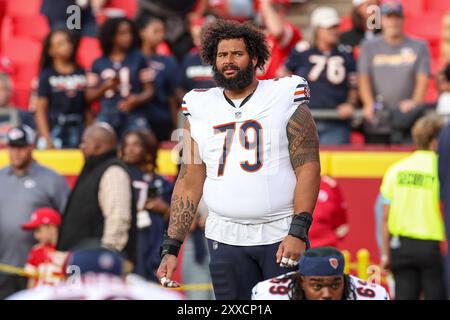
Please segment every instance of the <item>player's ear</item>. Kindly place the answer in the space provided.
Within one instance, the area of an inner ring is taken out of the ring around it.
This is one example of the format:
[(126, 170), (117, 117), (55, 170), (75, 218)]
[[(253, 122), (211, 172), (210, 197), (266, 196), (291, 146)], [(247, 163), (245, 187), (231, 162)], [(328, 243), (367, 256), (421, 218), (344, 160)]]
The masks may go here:
[(258, 58), (257, 57), (253, 57), (252, 60), (253, 67), (255, 68), (257, 64), (258, 60)]

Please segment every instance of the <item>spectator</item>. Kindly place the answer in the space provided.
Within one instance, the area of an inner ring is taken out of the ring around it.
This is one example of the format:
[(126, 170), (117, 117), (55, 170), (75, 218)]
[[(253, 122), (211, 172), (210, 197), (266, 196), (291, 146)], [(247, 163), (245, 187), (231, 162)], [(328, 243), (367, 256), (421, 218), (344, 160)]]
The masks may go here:
[(138, 257), (135, 272), (149, 280), (157, 281), (156, 275), (156, 271), (160, 263), (159, 249), (162, 243), (164, 232), (169, 213), (169, 206), (173, 188), (172, 184), (163, 177), (155, 174), (157, 144), (147, 131), (132, 131), (125, 135), (123, 140), (121, 153), (123, 161), (127, 164), (131, 179), (136, 201), (137, 212), (138, 244)]
[[(450, 170), (449, 166), (450, 160), (450, 121), (446, 126), (445, 126), (440, 134), (439, 139), (438, 149), (439, 159), (438, 167), (440, 186), (440, 197), (443, 203), (444, 214), (446, 227), (446, 230), (450, 230)], [(447, 281), (447, 288), (450, 288), (450, 252), (447, 247)]]
[(90, 71), (87, 75), (88, 88), (87, 93), (88, 101), (91, 102), (100, 99), (101, 109), (97, 120), (109, 124), (115, 129), (119, 136), (130, 130), (149, 128), (147, 119), (145, 102), (153, 95), (150, 76), (145, 58), (139, 51), (140, 38), (133, 22), (127, 18), (121, 18), (112, 18), (106, 21), (100, 29), (99, 38), (103, 53), (101, 57), (95, 60)]
[(38, 96), (36, 104), (36, 122), (41, 138), (38, 147), (47, 149), (58, 148), (77, 148), (80, 142), (85, 120), (90, 118), (90, 112), (85, 97), (86, 79), (84, 69), (76, 62), (76, 54), (77, 50), (76, 41), (71, 33), (63, 29), (55, 29), (49, 33), (44, 42), (41, 59), (38, 89)]
[(79, 19), (81, 25), (79, 29), (74, 29), (75, 32), (81, 36), (95, 37), (97, 30), (96, 20), (94, 14), (103, 4), (106, 0), (43, 0), (41, 6), (40, 12), (47, 17), (48, 23), (51, 30), (59, 29), (63, 28), (68, 29), (68, 20), (70, 15), (67, 13), (67, 9), (71, 6), (77, 5), (80, 10), (81, 15)]
[[(12, 101), (13, 91), (13, 86), (9, 75), (6, 73), (0, 71), (0, 110), (7, 110), (16, 113), (17, 115), (15, 126), (22, 124), (34, 128), (35, 124), (33, 117), (33, 113), (27, 111), (21, 110), (17, 107), (13, 105)], [(10, 129), (11, 125), (6, 129), (2, 125), (1, 129), (0, 139), (6, 141), (6, 132)], [(9, 117), (0, 116), (0, 126), (5, 122), (10, 122)]]
[(335, 180), (328, 176), (322, 176), (320, 185), (320, 189), (316, 206), (314, 212), (314, 222), (311, 227), (310, 232), (310, 237), (311, 247), (330, 246), (337, 247), (347, 234), (349, 229), (347, 222), (347, 206), (336, 180)]
[(32, 288), (41, 285), (54, 285), (60, 282), (63, 278), (64, 272), (63, 268), (66, 258), (66, 253), (56, 251), (56, 245), (58, 236), (58, 232), (61, 221), (60, 213), (51, 208), (40, 208), (33, 213), (30, 220), (26, 224), (22, 225), (22, 229), (33, 232), (34, 237), (38, 243), (31, 250), (25, 267), (25, 271), (29, 277), (27, 288)]
[(340, 42), (345, 45), (350, 45), (353, 49), (355, 60), (359, 55), (359, 51), (361, 43), (366, 40), (370, 40), (374, 38), (380, 31), (382, 30), (375, 25), (374, 24), (375, 21), (372, 16), (376, 12), (370, 10), (371, 6), (379, 6), (379, 0), (353, 0), (353, 8), (351, 13), (352, 27), (351, 29), (341, 34)]
[(423, 109), (420, 105), (424, 102), (430, 71), (430, 57), (427, 46), (424, 42), (411, 39), (404, 34), (403, 27), (404, 22), (402, 4), (395, 2), (388, 2), (383, 4), (381, 9), (382, 17), (382, 34), (362, 45), (358, 66), (360, 95), (363, 102), (363, 111), (366, 122), (364, 126), (366, 138), (366, 143), (411, 143), (410, 129), (415, 121), (422, 115)]
[(316, 119), (316, 124), (321, 144), (346, 144), (350, 143), (351, 119), (357, 100), (356, 78), (355, 71), (356, 67), (350, 48), (339, 44), (339, 29), (340, 19), (336, 10), (330, 7), (319, 7), (313, 11), (311, 18), (312, 38), (312, 45), (300, 44), (293, 49), (286, 63), (286, 68), (292, 73), (303, 77), (308, 80), (311, 92), (310, 105), (311, 110), (336, 110), (338, 119)]
[(116, 136), (112, 127), (105, 123), (95, 123), (84, 131), (80, 148), (85, 158), (85, 164), (74, 188), (69, 198), (67, 206), (64, 212), (57, 246), (58, 250), (67, 251), (87, 243), (93, 243), (97, 245), (101, 245), (125, 254), (130, 261), (134, 263), (136, 258), (136, 216), (135, 203), (133, 199), (130, 178), (125, 164), (117, 158), (117, 143)]
[[(34, 132), (27, 126), (13, 128), (7, 133), (9, 155), (11, 164), (0, 171), (0, 264), (6, 264), (22, 268), (26, 262), (28, 254), (34, 243), (32, 235), (20, 229), (21, 225), (28, 221), (32, 212), (41, 207), (50, 207), (60, 212), (64, 209), (69, 191), (65, 178), (45, 167), (40, 165), (33, 159), (32, 154), (34, 147)], [(0, 274), (0, 299), (24, 288), (26, 284), (24, 279), (14, 275), (8, 275)]]
[(437, 80), (438, 85), (439, 97), (437, 102), (436, 109), (437, 113), (447, 118), (450, 118), (450, 63), (442, 72), (438, 73), (437, 78), (438, 76), (438, 82)]
[(196, 88), (202, 89), (214, 87), (215, 83), (213, 79), (212, 67), (207, 65), (203, 64), (200, 54), (201, 46), (201, 33), (205, 25), (216, 19), (211, 16), (204, 18), (200, 18), (193, 22), (192, 22), (190, 30), (194, 45), (194, 47), (184, 57), (180, 67), (180, 75), (179, 86), (177, 90), (177, 96), (180, 101), (186, 93)]
[(192, 40), (188, 30), (189, 22), (203, 15), (207, 7), (208, 0), (186, 0), (182, 1), (176, 0), (139, 0), (138, 5), (139, 7), (137, 17), (138, 20), (145, 19), (151, 17), (157, 17), (163, 21), (167, 30), (171, 30), (166, 35), (166, 39), (175, 57), (180, 61), (185, 54), (192, 48)]
[(395, 298), (401, 300), (418, 300), (422, 292), (425, 299), (448, 299), (445, 290), (443, 261), (440, 251), (440, 242), (445, 240), (445, 231), (440, 210), (437, 158), (438, 135), (444, 123), (442, 119), (435, 115), (429, 115), (418, 120), (412, 130), (413, 139), (419, 150), (415, 151), (412, 155), (394, 164), (389, 168), (384, 176), (381, 188), (381, 193), (389, 202), (385, 207), (383, 222), (383, 249), (382, 265), (387, 270), (392, 270), (395, 281)]
[(172, 130), (177, 127), (179, 105), (175, 95), (175, 89), (177, 85), (177, 80), (178, 64), (175, 58), (157, 54), (157, 47), (164, 40), (165, 31), (163, 22), (157, 18), (149, 18), (139, 23), (140, 34), (142, 41), (142, 51), (147, 60), (148, 67), (151, 73), (152, 82), (154, 89), (154, 93), (151, 98), (146, 104), (148, 120), (153, 131), (159, 141), (170, 140)]
[(271, 51), (271, 55), (264, 68), (263, 73), (258, 75), (258, 79), (271, 79), (276, 77), (279, 75), (278, 71), (282, 66), (297, 42), (301, 39), (301, 34), (299, 29), (293, 24), (288, 21), (285, 16), (286, 5), (280, 4), (281, 1), (265, 0), (259, 0), (259, 11), (261, 15), (262, 22), (265, 27), (267, 39)]

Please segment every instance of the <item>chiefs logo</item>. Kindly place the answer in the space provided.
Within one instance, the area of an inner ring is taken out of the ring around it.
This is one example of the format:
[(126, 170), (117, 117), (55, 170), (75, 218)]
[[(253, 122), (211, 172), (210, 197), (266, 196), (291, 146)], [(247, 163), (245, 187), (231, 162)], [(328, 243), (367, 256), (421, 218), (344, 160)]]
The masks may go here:
[(330, 258), (329, 261), (331, 267), (335, 269), (337, 269), (339, 265), (339, 263), (337, 259), (335, 258)]

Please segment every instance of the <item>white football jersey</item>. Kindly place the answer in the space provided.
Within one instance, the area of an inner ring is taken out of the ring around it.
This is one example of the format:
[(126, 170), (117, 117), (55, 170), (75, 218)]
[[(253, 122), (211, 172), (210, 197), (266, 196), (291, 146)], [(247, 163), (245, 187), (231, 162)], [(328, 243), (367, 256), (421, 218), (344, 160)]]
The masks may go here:
[(55, 286), (44, 285), (31, 289), (21, 291), (7, 298), (9, 300), (181, 300), (182, 296), (178, 293), (161, 287), (159, 285), (146, 282), (138, 283), (134, 282), (129, 284), (119, 277), (99, 274), (93, 275), (87, 275), (78, 283), (67, 282), (59, 284)]
[[(291, 272), (272, 279), (269, 279), (258, 283), (252, 290), (252, 300), (289, 300), (290, 291), (289, 287), (292, 281), (291, 276), (296, 272)], [(369, 283), (354, 276), (350, 276), (350, 280), (354, 288), (356, 300), (390, 300), (389, 295), (385, 288), (380, 285)]]
[[(289, 119), (299, 104), (309, 99), (309, 89), (306, 80), (297, 76), (291, 76), (278, 79), (260, 81), (253, 95), (241, 106), (233, 107), (224, 96), (223, 88), (200, 89), (191, 91), (185, 95), (182, 108), (190, 123), (191, 135), (198, 145), (200, 156), (206, 166), (207, 176), (204, 186), (203, 195), (209, 210), (206, 232), (207, 238), (234, 245), (252, 245), (273, 243), (281, 240), (286, 236), (293, 213), (294, 190), (296, 182), (296, 177), (290, 161), (286, 128)], [(249, 229), (241, 226), (269, 224), (276, 221), (282, 221), (278, 226), (273, 225), (271, 230)]]

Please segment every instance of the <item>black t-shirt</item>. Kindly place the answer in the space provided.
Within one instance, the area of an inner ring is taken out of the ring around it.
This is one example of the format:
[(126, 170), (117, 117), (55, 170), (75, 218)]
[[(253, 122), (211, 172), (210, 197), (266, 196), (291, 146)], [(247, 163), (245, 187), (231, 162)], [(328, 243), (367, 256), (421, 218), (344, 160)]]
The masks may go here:
[(77, 114), (82, 115), (87, 106), (85, 98), (86, 79), (84, 70), (79, 66), (72, 74), (62, 74), (58, 72), (52, 67), (43, 70), (39, 76), (38, 95), (40, 97), (45, 97), (48, 99), (49, 119), (56, 119), (61, 114)]

